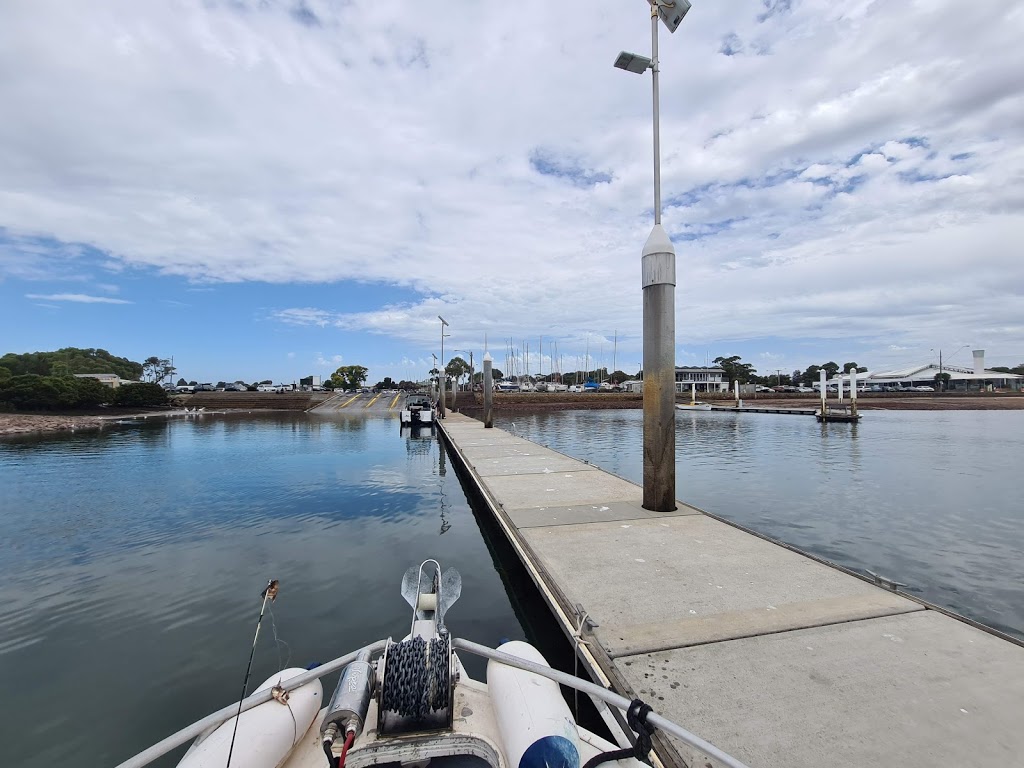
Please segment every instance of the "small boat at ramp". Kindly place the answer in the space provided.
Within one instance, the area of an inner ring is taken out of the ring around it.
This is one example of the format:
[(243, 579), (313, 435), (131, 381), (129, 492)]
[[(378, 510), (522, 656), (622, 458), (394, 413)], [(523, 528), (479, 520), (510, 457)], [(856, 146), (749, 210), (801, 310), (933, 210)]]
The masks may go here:
[(430, 400), (426, 395), (418, 394), (413, 394), (408, 396), (402, 409), (400, 418), (402, 425), (432, 425), (434, 420), (434, 411), (433, 406)]

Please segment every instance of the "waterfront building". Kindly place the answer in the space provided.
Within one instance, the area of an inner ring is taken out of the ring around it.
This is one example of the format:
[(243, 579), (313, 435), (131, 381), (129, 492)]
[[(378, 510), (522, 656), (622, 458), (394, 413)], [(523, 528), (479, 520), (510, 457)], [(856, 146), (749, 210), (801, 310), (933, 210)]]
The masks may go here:
[[(856, 377), (858, 387), (867, 386), (897, 387), (907, 389), (917, 386), (931, 386), (939, 389), (937, 376), (941, 373), (950, 376), (944, 391), (974, 392), (985, 391), (1021, 391), (1024, 387), (1024, 376), (986, 369), (984, 363), (984, 350), (974, 350), (973, 367), (950, 365), (940, 366), (936, 363), (920, 364), (889, 370), (858, 373)], [(842, 374), (829, 381), (830, 388), (841, 380), (845, 389), (849, 389), (849, 374)]]
[(690, 393), (692, 383), (698, 392), (727, 392), (729, 388), (729, 383), (725, 376), (725, 370), (719, 366), (675, 366), (675, 384), (677, 393)]

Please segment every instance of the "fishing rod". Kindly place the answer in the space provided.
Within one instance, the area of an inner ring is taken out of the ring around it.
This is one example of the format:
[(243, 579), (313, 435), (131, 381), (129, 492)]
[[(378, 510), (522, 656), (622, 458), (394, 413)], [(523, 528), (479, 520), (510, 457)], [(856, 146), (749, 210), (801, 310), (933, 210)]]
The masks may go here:
[(230, 768), (231, 759), (243, 702), (247, 694), (247, 687), (259, 634), (267, 603), (275, 600), (279, 590), (279, 580), (273, 579), (268, 581), (268, 585), (261, 593), (262, 602), (245, 675), (238, 710), (235, 719), (227, 761), (226, 768)]

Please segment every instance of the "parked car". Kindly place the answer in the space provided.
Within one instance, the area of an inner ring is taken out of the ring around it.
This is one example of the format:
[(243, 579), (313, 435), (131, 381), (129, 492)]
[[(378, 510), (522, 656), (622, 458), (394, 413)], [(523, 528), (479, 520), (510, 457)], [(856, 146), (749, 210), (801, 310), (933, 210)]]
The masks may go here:
[(912, 387), (912, 390), (916, 392), (935, 392), (934, 388), (932, 386), (922, 385)]
[(756, 385), (755, 390), (758, 393), (774, 393), (775, 390), (770, 387), (762, 385)]
[(197, 384), (194, 388), (194, 392), (209, 391), (211, 392), (216, 391), (216, 387), (211, 383), (203, 383)]
[(817, 391), (811, 387), (800, 386), (796, 388), (797, 392), (806, 394), (809, 393), (814, 393)]
[(278, 390), (276, 386), (271, 384), (260, 384), (256, 387), (258, 392), (277, 392)]

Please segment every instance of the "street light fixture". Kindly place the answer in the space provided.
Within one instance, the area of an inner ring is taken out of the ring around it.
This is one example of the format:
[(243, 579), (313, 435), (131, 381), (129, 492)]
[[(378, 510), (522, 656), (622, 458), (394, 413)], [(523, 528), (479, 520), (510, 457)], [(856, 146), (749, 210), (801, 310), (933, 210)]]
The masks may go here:
[(652, 70), (653, 122), (654, 215), (654, 227), (642, 251), (644, 412), (643, 443), (643, 508), (667, 513), (676, 509), (675, 470), (675, 301), (676, 263), (673, 245), (661, 222), (660, 115), (658, 39), (658, 18), (673, 33), (692, 6), (688, 0), (648, 0), (651, 11), (652, 54), (650, 58), (621, 51), (615, 62), (615, 67), (638, 74)]
[(446, 405), (445, 400), (446, 396), (445, 391), (445, 367), (443, 345), (443, 340), (445, 336), (444, 330), (449, 324), (441, 315), (436, 316), (442, 322), (441, 331), (441, 357), (439, 373), (439, 390), (440, 394), (439, 401), (439, 415), (441, 419), (445, 418), (445, 411)]
[(647, 69), (651, 67), (652, 61), (651, 59), (640, 55), (622, 51), (615, 61), (614, 66), (621, 69), (638, 74), (643, 74)]

